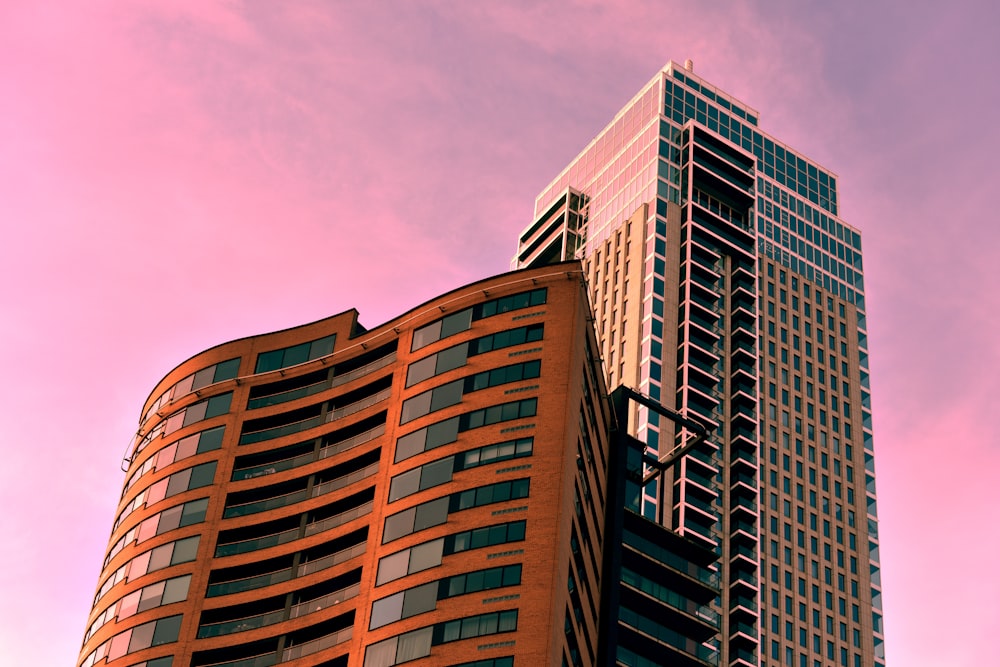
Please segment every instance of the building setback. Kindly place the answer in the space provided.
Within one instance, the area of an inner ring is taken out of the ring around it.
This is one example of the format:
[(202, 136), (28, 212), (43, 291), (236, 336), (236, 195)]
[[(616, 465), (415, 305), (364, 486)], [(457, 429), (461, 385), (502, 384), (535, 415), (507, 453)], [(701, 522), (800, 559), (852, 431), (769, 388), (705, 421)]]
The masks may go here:
[[(521, 233), (512, 266), (525, 267), (576, 258), (584, 262), (609, 387), (627, 386), (713, 429), (710, 445), (673, 459), (655, 482), (643, 486), (637, 501), (640, 513), (712, 551), (719, 560), (720, 595), (713, 607), (720, 623), (719, 654), (709, 659), (723, 665), (856, 666), (884, 665), (866, 313), (859, 232), (840, 218), (836, 175), (759, 129), (758, 112), (695, 75), (689, 60), (684, 67), (669, 62), (536, 198), (534, 221)], [(669, 458), (696, 434), (638, 403), (629, 409), (628, 423), (643, 444), (646, 461)]]
[(597, 651), (611, 418), (579, 262), (570, 262), (497, 276), (450, 292), (370, 331), (360, 327), (355, 310), (292, 329), (225, 343), (184, 361), (158, 384), (145, 404), (79, 659), (78, 666), (175, 667), (302, 665), (387, 666), (426, 658), (413, 664), (494, 667), (521, 665), (595, 664)]

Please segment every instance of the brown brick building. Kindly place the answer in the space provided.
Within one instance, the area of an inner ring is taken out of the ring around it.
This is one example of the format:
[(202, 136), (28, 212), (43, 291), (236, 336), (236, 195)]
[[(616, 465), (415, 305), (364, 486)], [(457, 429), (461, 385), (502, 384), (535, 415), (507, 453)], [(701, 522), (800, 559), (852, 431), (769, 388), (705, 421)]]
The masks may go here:
[(295, 328), (226, 343), (192, 357), (165, 376), (145, 404), (78, 666), (171, 667), (302, 665), (455, 665), (502, 667), (513, 665), (593, 664), (596, 655), (610, 416), (579, 263), (571, 262), (492, 277), (443, 295), (369, 331), (359, 326), (355, 310)]

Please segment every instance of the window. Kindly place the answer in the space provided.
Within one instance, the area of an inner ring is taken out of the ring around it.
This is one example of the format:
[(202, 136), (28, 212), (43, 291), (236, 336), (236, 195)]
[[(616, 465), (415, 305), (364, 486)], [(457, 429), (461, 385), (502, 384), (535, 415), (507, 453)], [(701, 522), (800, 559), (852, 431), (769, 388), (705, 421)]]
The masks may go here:
[(241, 359), (235, 358), (210, 366), (182, 379), (158, 397), (145, 413), (140, 421), (144, 422), (164, 405), (191, 392), (212, 384), (237, 377)]
[(436, 423), (399, 438), (396, 443), (395, 462), (399, 462), (422, 452), (456, 441), (459, 432), (460, 420), (457, 416), (453, 418)]
[(108, 661), (114, 660), (128, 654), (148, 648), (177, 641), (182, 618), (182, 614), (155, 620), (129, 629), (116, 635), (100, 646), (84, 660), (81, 667), (90, 667), (96, 662), (102, 660), (106, 657)]
[(435, 411), (461, 403), (464, 383), (464, 379), (460, 379), (424, 392), (402, 402), (400, 423), (401, 425)]
[(546, 304), (547, 288), (542, 288), (492, 300), (448, 315), (419, 329), (414, 330), (411, 351), (415, 351), (432, 343), (469, 329), (473, 321), (515, 310)]
[[(518, 610), (514, 609), (473, 616), (441, 623), (396, 636), (369, 646), (365, 649), (364, 667), (388, 667), (430, 655), (432, 646), (470, 638), (513, 631), (517, 629)], [(487, 661), (496, 667), (497, 663)]]
[(146, 586), (127, 595), (113, 603), (101, 614), (94, 621), (85, 635), (84, 642), (88, 641), (95, 632), (106, 623), (116, 619), (120, 621), (141, 612), (164, 605), (186, 600), (191, 578), (191, 574), (162, 581)]
[(207, 463), (182, 470), (156, 482), (136, 496), (122, 511), (113, 526), (113, 530), (117, 529), (124, 519), (134, 511), (142, 507), (148, 507), (162, 500), (186, 491), (207, 486), (212, 484), (216, 468), (216, 460)]
[(458, 433), (496, 423), (536, 415), (537, 398), (530, 398), (519, 401), (515, 401), (476, 410), (431, 425), (399, 438), (396, 443), (395, 462), (399, 462), (422, 452), (456, 441)]
[(436, 387), (403, 401), (401, 412), (400, 424), (404, 424), (417, 418), (438, 410), (460, 403), (464, 394), (499, 385), (538, 377), (540, 373), (540, 360), (534, 360), (526, 362), (510, 365), (486, 371)]
[(168, 435), (179, 429), (204, 420), (229, 412), (231, 403), (232, 393), (228, 392), (193, 404), (171, 415), (164, 423), (163, 434)]
[(198, 523), (204, 520), (208, 502), (208, 498), (203, 498), (166, 509), (144, 520), (126, 532), (113, 546), (105, 559), (104, 566), (106, 567), (125, 545), (134, 541), (138, 544), (156, 536), (177, 528)]
[(521, 584), (521, 564), (514, 564), (459, 574), (405, 590), (374, 602), (372, 608), (370, 630), (435, 609), (438, 600), (457, 596)]
[(126, 484), (122, 497), (126, 494), (131, 487), (145, 474), (151, 470), (156, 470), (194, 455), (221, 448), (222, 439), (225, 426), (218, 427), (189, 436), (164, 447), (151, 457), (145, 460), (140, 468), (133, 473)]
[(412, 386), (427, 379), (465, 365), (468, 357), (469, 343), (462, 343), (410, 364), (407, 374), (406, 387)]
[(335, 334), (316, 340), (289, 347), (262, 353), (258, 355), (254, 372), (259, 374), (299, 364), (331, 354), (334, 348)]
[(95, 597), (94, 606), (116, 584), (122, 581), (131, 581), (146, 574), (177, 564), (195, 560), (200, 539), (198, 535), (162, 545), (138, 555), (119, 568), (112, 576), (107, 579)]
[(449, 501), (449, 497), (442, 497), (389, 516), (385, 520), (385, 524), (382, 543), (385, 543), (427, 528), (442, 524), (447, 521)]
[(468, 638), (515, 631), (517, 627), (518, 609), (485, 614), (458, 619), (434, 626), (433, 644), (437, 645)]
[(442, 484), (451, 480), (454, 467), (454, 457), (449, 456), (393, 477), (390, 484), (389, 497), (390, 503), (422, 490)]
[(390, 484), (389, 497), (390, 503), (422, 490), (446, 483), (452, 479), (452, 473), (475, 467), (509, 459), (531, 456), (533, 447), (533, 438), (522, 438), (474, 449), (428, 463), (422, 466), (393, 477)]
[(530, 479), (525, 478), (487, 485), (463, 491), (429, 501), (386, 517), (383, 535), (383, 544), (424, 529), (446, 523), (449, 514), (471, 508), (516, 499), (529, 497)]
[(440, 565), (443, 557), (449, 555), (475, 549), (524, 540), (526, 523), (524, 520), (487, 526), (457, 533), (420, 544), (382, 558), (379, 561), (376, 579), (376, 587), (407, 575)]

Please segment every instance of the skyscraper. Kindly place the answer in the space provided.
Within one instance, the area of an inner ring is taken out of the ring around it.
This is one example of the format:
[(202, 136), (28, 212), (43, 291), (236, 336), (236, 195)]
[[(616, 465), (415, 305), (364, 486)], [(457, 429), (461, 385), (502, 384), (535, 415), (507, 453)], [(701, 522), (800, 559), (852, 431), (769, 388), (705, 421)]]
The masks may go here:
[(515, 664), (594, 664), (597, 647), (608, 462), (609, 410), (579, 262), (500, 275), (447, 293), (369, 331), (358, 325), (356, 310), (292, 329), (221, 344), (184, 361), (157, 385), (144, 406), (77, 666), (165, 667), (386, 666), (427, 658), (419, 664), (511, 667)]
[[(719, 557), (720, 595), (714, 608), (721, 622), (720, 665), (884, 665), (884, 657), (865, 298), (859, 232), (840, 218), (836, 175), (760, 129), (758, 112), (695, 75), (689, 60), (683, 67), (669, 62), (536, 198), (534, 221), (521, 233), (513, 266), (522, 267), (575, 258), (584, 261), (609, 386), (625, 385), (715, 429), (710, 449), (694, 451), (673, 462), (658, 481), (642, 487), (641, 514), (712, 551)], [(630, 424), (644, 444), (647, 461), (666, 458), (697, 436), (689, 429), (639, 404), (631, 409)]]

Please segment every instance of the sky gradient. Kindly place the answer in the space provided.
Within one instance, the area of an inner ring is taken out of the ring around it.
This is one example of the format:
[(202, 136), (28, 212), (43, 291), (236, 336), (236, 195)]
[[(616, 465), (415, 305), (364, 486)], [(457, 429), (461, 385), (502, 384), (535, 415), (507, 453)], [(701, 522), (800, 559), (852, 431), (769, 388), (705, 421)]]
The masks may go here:
[(994, 196), (1000, 176), (999, 6), (991, 2), (879, 2), (795, 0), (748, 2), (433, 2), (88, 1), (0, 3), (0, 336), (7, 377), (0, 387), (0, 596), (0, 665), (70, 666), (76, 662), (124, 474), (118, 469), (146, 397), (159, 379), (187, 357), (225, 340), (294, 326), (354, 307), (371, 327), (449, 289), (508, 269), (517, 234), (531, 219), (534, 197), (667, 60), (693, 59), (696, 73), (761, 112), (760, 127), (838, 173), (842, 217), (862, 231), (868, 305), (887, 657), (890, 667), (994, 665), (1000, 628), (999, 577), (1000, 461), (1000, 250)]

